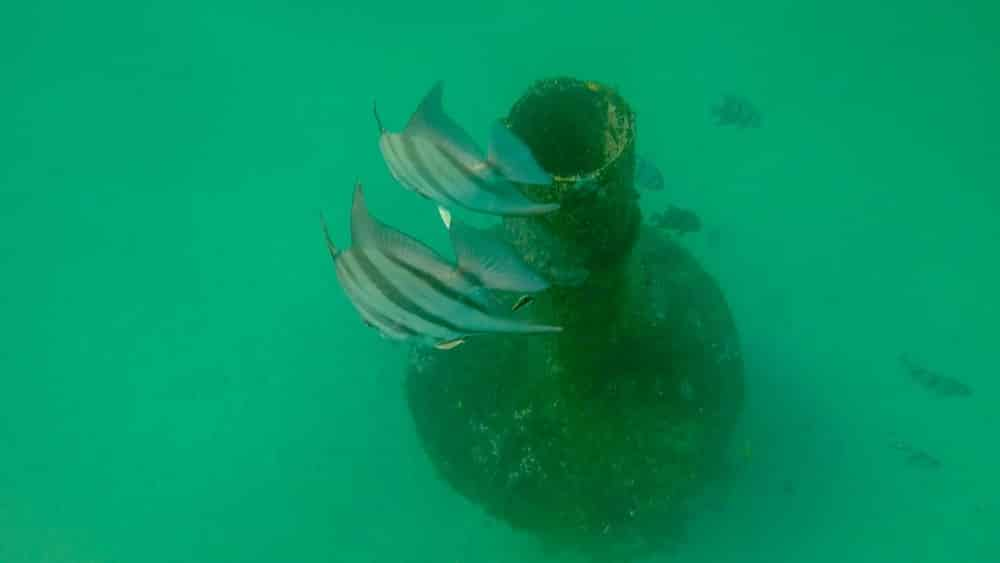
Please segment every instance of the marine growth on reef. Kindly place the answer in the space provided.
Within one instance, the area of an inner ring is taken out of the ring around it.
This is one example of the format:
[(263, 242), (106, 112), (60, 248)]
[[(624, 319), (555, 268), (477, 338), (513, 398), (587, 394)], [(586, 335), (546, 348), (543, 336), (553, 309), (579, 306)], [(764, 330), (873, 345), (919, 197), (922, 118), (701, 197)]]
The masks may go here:
[[(634, 112), (619, 92), (600, 83), (561, 77), (536, 81), (502, 119), (494, 121), (486, 152), (443, 110), (441, 82), (435, 83), (401, 132), (387, 129), (377, 109), (378, 145), (390, 176), (438, 218), (450, 237), (456, 260), (444, 258), (418, 239), (378, 220), (368, 209), (361, 183), (356, 184), (350, 215), (351, 245), (342, 249), (331, 239), (323, 218), (323, 231), (340, 285), (363, 322), (388, 339), (412, 343), (406, 374), (407, 401), (421, 444), (440, 476), (456, 491), (515, 528), (533, 533), (550, 547), (585, 551), (602, 561), (623, 561), (657, 552), (682, 538), (690, 500), (723, 466), (727, 443), (743, 402), (743, 360), (734, 320), (719, 286), (669, 231), (682, 234), (701, 230), (696, 214), (674, 206), (644, 222), (638, 194), (669, 191), (661, 171), (650, 159), (636, 156), (637, 123)], [(491, 229), (472, 228), (457, 213), (483, 213), (501, 221)], [(753, 122), (745, 108), (725, 106), (719, 119)]]

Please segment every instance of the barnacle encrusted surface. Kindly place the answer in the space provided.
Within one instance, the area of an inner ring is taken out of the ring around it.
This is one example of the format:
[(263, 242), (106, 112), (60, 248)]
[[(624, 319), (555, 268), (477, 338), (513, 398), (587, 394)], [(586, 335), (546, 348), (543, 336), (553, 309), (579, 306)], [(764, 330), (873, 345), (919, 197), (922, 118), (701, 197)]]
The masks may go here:
[(409, 404), (422, 444), (442, 478), (464, 496), (515, 527), (533, 532), (548, 542), (599, 551), (618, 545), (641, 554), (657, 549), (682, 527), (685, 502), (717, 468), (743, 400), (743, 367), (737, 331), (723, 295), (716, 283), (678, 242), (643, 224), (633, 189), (635, 124), (632, 112), (617, 93), (597, 83), (561, 78), (537, 83), (515, 105), (507, 122), (532, 148), (542, 165), (557, 175), (557, 185), (544, 195), (564, 204), (558, 212), (538, 218), (506, 218), (496, 232), (518, 248), (527, 261), (558, 283), (517, 315), (564, 326), (564, 332), (552, 335), (474, 337), (454, 350), (413, 349), (406, 381)]

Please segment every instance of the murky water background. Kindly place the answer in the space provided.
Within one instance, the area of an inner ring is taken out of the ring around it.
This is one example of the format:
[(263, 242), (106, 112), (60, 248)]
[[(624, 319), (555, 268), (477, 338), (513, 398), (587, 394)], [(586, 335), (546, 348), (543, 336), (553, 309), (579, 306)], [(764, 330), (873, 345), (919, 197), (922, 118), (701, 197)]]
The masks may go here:
[[(364, 329), (338, 286), (319, 232), (318, 211), (327, 211), (335, 239), (346, 242), (350, 188), (358, 176), (369, 185), (370, 204), (385, 220), (440, 245), (446, 242), (433, 214), (416, 198), (403, 200), (378, 155), (369, 104), (377, 96), (386, 123), (400, 128), (433, 79), (446, 79), (445, 105), (480, 139), (533, 79), (565, 74), (617, 85), (638, 112), (640, 145), (664, 170), (666, 190), (642, 196), (647, 215), (674, 203), (697, 210), (706, 226), (689, 244), (720, 281), (739, 322), (747, 360), (747, 407), (737, 440), (739, 470), (707, 500), (677, 556), (683, 561), (994, 561), (1000, 559), (997, 426), (1000, 205), (999, 143), (998, 8), (989, 2), (891, 2), (806, 7), (794, 2), (700, 2), (697, 7), (561, 2), (326, 4), (38, 2), (0, 10), (0, 562), (496, 562), (545, 560), (534, 541), (481, 514), (437, 479), (416, 440), (401, 390), (402, 351)], [(969, 384), (975, 392), (966, 399), (939, 399), (908, 379), (899, 362), (900, 353)], [(763, 113), (760, 129), (715, 127), (708, 108), (728, 92), (748, 97)], [(897, 440), (931, 453), (942, 462), (938, 469), (916, 467), (890, 445)]]

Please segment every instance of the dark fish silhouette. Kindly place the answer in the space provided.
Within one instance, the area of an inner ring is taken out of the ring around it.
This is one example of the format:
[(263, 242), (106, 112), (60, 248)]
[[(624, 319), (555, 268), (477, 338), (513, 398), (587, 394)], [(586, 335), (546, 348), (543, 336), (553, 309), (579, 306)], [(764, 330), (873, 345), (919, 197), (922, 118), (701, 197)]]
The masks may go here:
[(760, 126), (761, 118), (760, 114), (756, 107), (747, 99), (739, 96), (731, 95), (726, 95), (721, 102), (715, 105), (711, 109), (711, 113), (715, 117), (717, 125), (724, 126), (734, 126), (742, 128), (756, 128)]
[(665, 184), (663, 176), (658, 167), (647, 158), (643, 156), (636, 157), (635, 172), (635, 187), (641, 189), (651, 191), (663, 191)]
[(651, 221), (654, 227), (675, 231), (681, 235), (693, 232), (697, 232), (701, 230), (701, 222), (698, 216), (693, 212), (689, 210), (682, 209), (673, 205), (669, 205), (666, 211), (652, 215)]
[(527, 295), (523, 295), (511, 306), (511, 311), (517, 311), (522, 308), (534, 302), (534, 297)]
[(905, 454), (906, 460), (909, 465), (926, 469), (938, 469), (942, 465), (939, 459), (924, 451), (902, 442), (893, 442), (890, 447)]
[(901, 356), (900, 361), (910, 378), (939, 397), (966, 397), (972, 395), (972, 389), (967, 385), (956, 379), (928, 369), (917, 364), (905, 356)]

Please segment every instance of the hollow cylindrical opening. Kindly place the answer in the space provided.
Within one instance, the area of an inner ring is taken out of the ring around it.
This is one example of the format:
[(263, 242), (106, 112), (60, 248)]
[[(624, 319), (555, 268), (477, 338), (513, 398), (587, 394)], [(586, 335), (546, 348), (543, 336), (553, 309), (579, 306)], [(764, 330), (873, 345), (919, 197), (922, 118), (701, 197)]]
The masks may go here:
[(537, 82), (512, 108), (508, 120), (510, 126), (532, 149), (535, 157), (544, 168), (555, 176), (563, 178), (583, 177), (599, 171), (621, 155), (634, 135), (632, 116), (624, 100), (614, 91), (596, 82), (565, 78), (557, 78)]
[[(537, 218), (518, 219), (506, 218), (505, 222), (511, 230), (521, 230), (519, 238), (526, 240), (550, 239), (559, 243), (561, 252), (571, 262), (610, 274), (623, 262), (636, 238), (641, 218), (634, 190), (634, 151), (636, 132), (634, 115), (623, 97), (615, 90), (596, 82), (563, 77), (537, 81), (513, 105), (507, 117), (507, 124), (516, 135), (523, 139), (543, 168), (556, 178), (553, 186), (523, 186), (526, 192), (539, 201), (559, 202), (560, 211)], [(543, 231), (545, 236), (528, 236), (524, 231)]]

